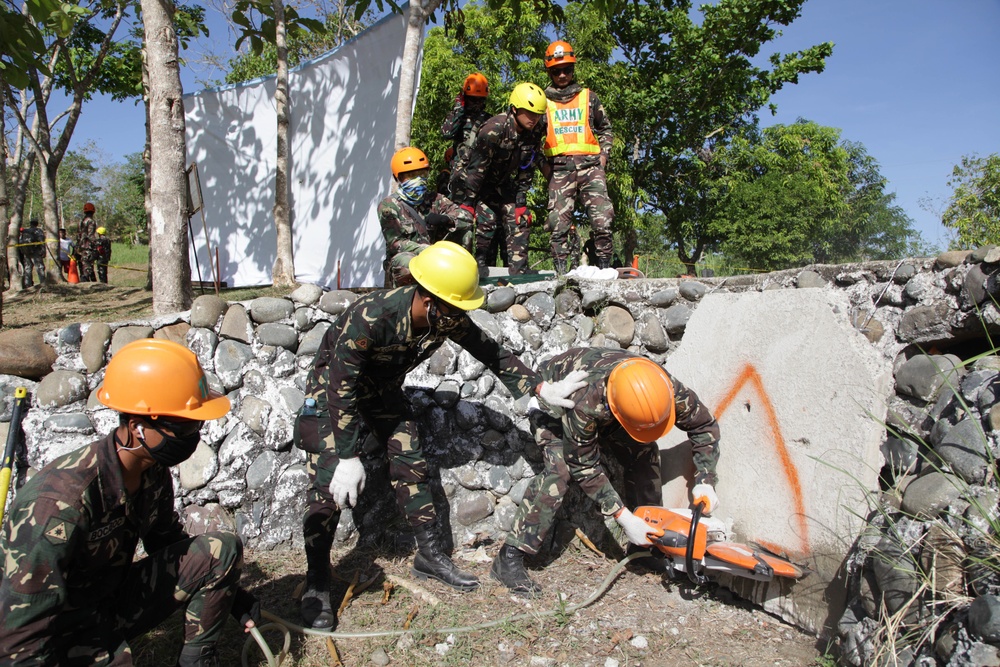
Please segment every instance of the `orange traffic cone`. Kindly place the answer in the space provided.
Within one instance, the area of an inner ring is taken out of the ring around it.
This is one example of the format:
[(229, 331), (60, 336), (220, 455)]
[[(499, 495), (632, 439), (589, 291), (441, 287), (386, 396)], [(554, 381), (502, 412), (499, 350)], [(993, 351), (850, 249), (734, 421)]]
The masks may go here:
[(70, 284), (76, 284), (80, 282), (79, 275), (75, 258), (71, 257), (67, 274), (67, 279)]

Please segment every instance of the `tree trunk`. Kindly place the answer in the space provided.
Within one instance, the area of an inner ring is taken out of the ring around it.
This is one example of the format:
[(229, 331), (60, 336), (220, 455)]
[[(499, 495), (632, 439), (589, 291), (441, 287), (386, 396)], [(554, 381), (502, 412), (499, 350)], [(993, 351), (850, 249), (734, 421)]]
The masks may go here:
[(153, 313), (160, 315), (189, 309), (192, 301), (187, 231), (187, 206), (185, 164), (185, 120), (179, 71), (178, 42), (173, 23), (174, 5), (167, 0), (141, 0), (150, 89), (148, 102), (150, 129), (151, 172), (150, 177), (151, 225), (150, 229), (151, 269), (156, 278), (153, 285)]
[(396, 150), (408, 146), (410, 141), (415, 84), (420, 50), (423, 41), (424, 25), (428, 16), (441, 4), (442, 0), (411, 0), (409, 10), (400, 77), (399, 91), (397, 103)]
[(277, 124), (275, 199), (273, 210), (277, 238), (276, 249), (276, 258), (272, 271), (272, 284), (276, 287), (292, 287), (295, 283), (292, 228), (289, 217), (288, 194), (288, 142), (289, 126), (288, 103), (288, 57), (283, 0), (273, 0), (276, 35), (277, 75), (275, 97)]
[[(0, 136), (3, 140), (0, 144), (0, 221), (9, 221), (9, 201), (7, 185), (7, 172), (8, 150), (6, 138), (6, 114), (1, 110), (4, 105), (0, 104)], [(0, 269), (0, 326), (2, 326), (2, 293), (10, 272), (10, 250), (7, 250), (7, 262)], [(0, 224), (0, 242), (6, 248), (10, 246), (7, 242), (8, 236), (8, 230), (7, 226)]]
[[(151, 223), (152, 205), (150, 196), (151, 186), (150, 132), (149, 77), (147, 62), (147, 51), (144, 44), (141, 52), (143, 60), (142, 72), (143, 97), (145, 112), (144, 116), (145, 122), (145, 142), (143, 152), (144, 178), (144, 205), (146, 217), (147, 233), (147, 241), (151, 230)], [(151, 292), (153, 288), (152, 269), (152, 251), (150, 243), (148, 247), (147, 274), (145, 290)], [(139, 236), (137, 231), (136, 238), (136, 245), (139, 241)]]
[[(38, 172), (42, 196), (44, 228), (47, 241), (59, 238), (58, 231), (58, 207), (56, 185), (58, 162), (51, 158), (47, 163), (42, 155), (38, 155), (40, 166)], [(46, 244), (46, 282), (58, 282), (61, 278), (61, 273), (57, 267), (53, 267), (50, 255)]]

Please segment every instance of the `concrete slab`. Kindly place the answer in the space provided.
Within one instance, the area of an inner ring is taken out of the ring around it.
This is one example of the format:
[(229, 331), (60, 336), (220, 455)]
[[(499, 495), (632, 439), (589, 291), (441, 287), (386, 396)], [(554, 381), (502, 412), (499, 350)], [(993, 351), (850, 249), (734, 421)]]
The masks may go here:
[[(801, 627), (819, 633), (827, 632), (843, 612), (844, 590), (838, 579), (844, 560), (868, 513), (868, 494), (877, 488), (886, 407), (892, 387), (892, 368), (848, 322), (849, 303), (845, 294), (823, 289), (706, 295), (690, 320), (679, 348), (665, 363), (668, 370), (697, 393), (719, 420), (722, 433), (718, 491), (720, 507), (715, 516), (731, 522), (738, 542), (756, 542), (808, 566), (814, 573), (793, 585), (734, 582), (732, 588)], [(659, 442), (663, 453), (665, 507), (688, 507), (691, 466), (683, 431), (675, 429)]]

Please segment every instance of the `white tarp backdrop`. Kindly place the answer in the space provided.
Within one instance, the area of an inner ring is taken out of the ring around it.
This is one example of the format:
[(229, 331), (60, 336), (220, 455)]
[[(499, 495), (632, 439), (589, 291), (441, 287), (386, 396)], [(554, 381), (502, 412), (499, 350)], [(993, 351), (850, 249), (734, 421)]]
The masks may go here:
[[(399, 79), (406, 25), (405, 14), (391, 14), (345, 45), (290, 71), (290, 146), (289, 187), (296, 281), (336, 288), (339, 266), (341, 287), (383, 286), (385, 248), (376, 213), (377, 203), (389, 193), (391, 178), (389, 166), (393, 152)], [(276, 233), (273, 225), (274, 179), (277, 123), (274, 102), (275, 78), (269, 77), (241, 84), (210, 89), (184, 96), (188, 160), (198, 163), (208, 236), (213, 251), (218, 246), (220, 278), (230, 286), (269, 285), (276, 254)], [(192, 218), (195, 244), (191, 259), (193, 279), (212, 280), (205, 233), (199, 214)]]

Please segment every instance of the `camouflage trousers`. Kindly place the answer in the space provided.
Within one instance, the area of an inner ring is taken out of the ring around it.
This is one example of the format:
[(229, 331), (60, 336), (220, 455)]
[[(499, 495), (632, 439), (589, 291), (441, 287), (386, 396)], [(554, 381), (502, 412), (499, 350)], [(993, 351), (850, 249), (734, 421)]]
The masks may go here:
[(570, 237), (575, 206), (578, 199), (589, 216), (592, 230), (591, 235), (599, 257), (611, 259), (613, 253), (612, 224), (615, 210), (608, 195), (606, 173), (599, 164), (575, 170), (557, 170), (553, 172), (548, 185), (548, 216), (546, 224), (551, 234), (551, 251), (554, 259), (565, 260), (571, 254)]
[[(379, 456), (387, 458), (390, 479), (393, 485), (397, 504), (411, 526), (416, 528), (435, 520), (436, 514), (428, 481), (428, 465), (421, 449), (416, 422), (409, 411), (409, 403), (400, 387), (378, 387), (371, 379), (360, 379), (358, 383), (358, 412), (374, 433), (374, 448), (363, 453), (368, 456)], [(308, 454), (307, 471), (310, 482), (306, 500), (306, 509), (303, 524), (305, 547), (327, 550), (332, 544), (341, 513), (329, 491), (335, 469), (340, 459), (334, 451), (327, 450), (316, 454)]]
[[(571, 455), (561, 438), (561, 427), (555, 419), (547, 423), (555, 427), (560, 436), (557, 440), (547, 438), (554, 433), (544, 425), (536, 430), (536, 438), (543, 447), (544, 470), (531, 480), (516, 513), (511, 530), (505, 542), (531, 555), (539, 552), (554, 524), (556, 515), (562, 504), (571, 478), (567, 457)], [(601, 442), (602, 453), (614, 456), (625, 469), (625, 505), (630, 508), (646, 505), (662, 505), (662, 495), (659, 450), (656, 443), (639, 443), (626, 437), (608, 439)]]
[(33, 286), (33, 271), (37, 273), (39, 285), (44, 285), (45, 281), (45, 277), (44, 256), (31, 255), (27, 255), (23, 258), (22, 271), (22, 287), (26, 288)]
[(242, 542), (236, 534), (222, 532), (210, 532), (171, 545), (132, 564), (126, 580), (112, 601), (102, 609), (77, 609), (66, 613), (62, 627), (73, 629), (60, 637), (66, 646), (59, 665), (133, 665), (131, 651), (127, 642), (155, 628), (180, 608), (185, 608), (184, 643), (191, 648), (215, 645), (221, 634), (239, 583), (243, 563)]
[(530, 236), (530, 226), (524, 218), (517, 220), (515, 211), (516, 207), (514, 201), (486, 200), (477, 204), (476, 241), (476, 258), (481, 268), (495, 266), (496, 258), (492, 243), (499, 225), (503, 225), (506, 238), (506, 246), (510, 275), (523, 274), (528, 268), (528, 244)]

